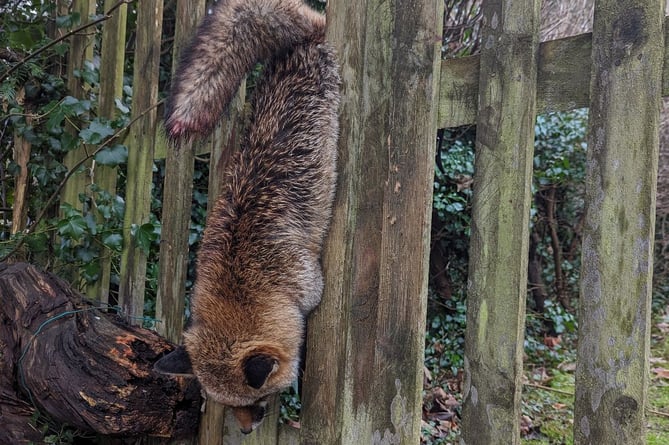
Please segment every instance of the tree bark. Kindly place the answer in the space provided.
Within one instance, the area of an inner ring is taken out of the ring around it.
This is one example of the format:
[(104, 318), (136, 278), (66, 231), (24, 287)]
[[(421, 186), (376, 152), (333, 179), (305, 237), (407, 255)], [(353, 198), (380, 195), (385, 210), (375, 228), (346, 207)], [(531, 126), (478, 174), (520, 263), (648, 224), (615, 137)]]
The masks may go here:
[(110, 435), (146, 435), (162, 437), (182, 437), (195, 434), (201, 402), (199, 387), (194, 379), (168, 377), (152, 372), (153, 363), (173, 346), (152, 331), (127, 325), (117, 316), (102, 312), (87, 303), (61, 279), (23, 263), (12, 265), (0, 262), (0, 357), (0, 421), (0, 443), (25, 443), (42, 438), (30, 424), (30, 418), (36, 409), (55, 420), (89, 432)]

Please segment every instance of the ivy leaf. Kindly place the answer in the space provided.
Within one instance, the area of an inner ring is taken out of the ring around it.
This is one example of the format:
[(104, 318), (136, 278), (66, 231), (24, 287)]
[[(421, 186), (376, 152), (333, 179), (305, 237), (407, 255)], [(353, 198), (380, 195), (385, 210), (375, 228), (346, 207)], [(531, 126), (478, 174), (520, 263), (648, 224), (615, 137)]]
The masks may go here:
[(55, 21), (57, 28), (71, 28), (81, 23), (81, 14), (77, 12), (74, 12), (71, 14), (56, 17)]
[(57, 135), (61, 133), (63, 129), (63, 121), (65, 118), (65, 113), (59, 107), (50, 114), (49, 118), (46, 123), (46, 127), (48, 132), (52, 134)]
[(84, 218), (80, 215), (74, 215), (65, 219), (59, 220), (57, 226), (59, 235), (66, 238), (70, 238), (74, 240), (80, 240), (82, 236), (88, 228), (88, 225)]
[(69, 50), (69, 44), (65, 42), (61, 42), (63, 43), (56, 44), (53, 48), (57, 55), (61, 57), (65, 56), (65, 54), (67, 54)]
[(103, 244), (108, 248), (117, 252), (120, 252), (122, 249), (122, 244), (123, 238), (121, 234), (115, 233), (111, 233), (102, 239)]
[(65, 115), (70, 116), (79, 116), (91, 110), (91, 105), (89, 100), (81, 100), (71, 96), (66, 96), (61, 102), (60, 108)]
[(83, 262), (82, 271), (83, 269), (83, 276), (86, 280), (86, 281), (90, 283), (94, 282), (98, 280), (100, 276), (101, 269), (99, 260), (96, 259), (96, 255), (93, 253), (91, 260)]
[(99, 119), (95, 119), (90, 123), (89, 127), (84, 129), (80, 131), (79, 136), (85, 143), (90, 144), (99, 144), (103, 141), (109, 136), (113, 135), (115, 131), (107, 122), (103, 122)]
[(126, 146), (120, 144), (108, 147), (98, 152), (95, 156), (95, 162), (100, 165), (104, 165), (113, 167), (127, 162), (128, 154), (128, 150)]
[(75, 249), (75, 254), (78, 259), (82, 261), (83, 264), (88, 265), (93, 262), (95, 262), (94, 260), (99, 257), (99, 252), (89, 247), (79, 246)]
[(152, 242), (158, 239), (158, 235), (157, 228), (154, 224), (150, 223), (146, 223), (140, 226), (134, 225), (131, 228), (131, 233), (134, 237), (137, 244), (143, 252), (147, 254), (149, 253)]
[(130, 109), (123, 103), (121, 99), (117, 98), (115, 100), (115, 104), (118, 110), (122, 112), (120, 113), (126, 114), (130, 113)]

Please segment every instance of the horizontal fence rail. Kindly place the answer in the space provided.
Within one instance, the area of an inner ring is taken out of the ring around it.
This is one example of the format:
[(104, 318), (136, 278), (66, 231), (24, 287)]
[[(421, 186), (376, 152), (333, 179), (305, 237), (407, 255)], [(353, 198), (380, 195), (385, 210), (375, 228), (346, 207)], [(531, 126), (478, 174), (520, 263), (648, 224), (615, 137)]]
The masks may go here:
[[(539, 47), (537, 84), (537, 114), (559, 111), (566, 111), (589, 106), (592, 41), (592, 32), (575, 36), (541, 43)], [(447, 59), (442, 62), (439, 101), (438, 128), (449, 128), (476, 123), (477, 113), (477, 101), (479, 92), (480, 54), (456, 59)], [(662, 95), (669, 96), (669, 54), (664, 53)], [(669, 35), (669, 19), (665, 18), (664, 34), (666, 39)]]

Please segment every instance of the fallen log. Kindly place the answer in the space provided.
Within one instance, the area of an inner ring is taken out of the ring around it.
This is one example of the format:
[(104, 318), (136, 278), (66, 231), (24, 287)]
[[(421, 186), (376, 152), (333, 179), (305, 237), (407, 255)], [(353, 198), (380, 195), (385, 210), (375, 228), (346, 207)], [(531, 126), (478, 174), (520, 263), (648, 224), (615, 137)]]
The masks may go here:
[(153, 363), (174, 347), (152, 331), (127, 325), (117, 315), (105, 312), (86, 302), (62, 280), (33, 266), (22, 263), (12, 265), (0, 263), (0, 426), (0, 443), (17, 444), (40, 440), (41, 434), (30, 422), (36, 409), (57, 421), (87, 432), (118, 436), (149, 436), (179, 438), (193, 435), (197, 430), (201, 400), (199, 384), (193, 379), (169, 377), (152, 371)]

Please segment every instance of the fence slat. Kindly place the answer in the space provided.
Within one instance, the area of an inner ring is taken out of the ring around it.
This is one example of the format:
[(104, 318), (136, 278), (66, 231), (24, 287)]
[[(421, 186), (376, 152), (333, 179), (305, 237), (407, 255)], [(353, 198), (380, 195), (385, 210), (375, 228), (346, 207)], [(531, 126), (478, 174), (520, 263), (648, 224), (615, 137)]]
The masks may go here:
[(444, 1), (368, 0), (355, 2), (328, 2), (329, 40), (337, 47), (344, 84), (342, 106), (338, 189), (335, 212), (323, 260), (326, 277), (323, 301), (309, 322), (309, 329), (302, 415), (301, 444), (417, 444), (420, 438), (428, 252), (436, 127), (436, 101), (438, 90), (440, 40)]
[[(156, 305), (156, 318), (161, 321), (155, 326), (158, 332), (174, 343), (180, 343), (184, 319), (185, 297), (185, 287), (188, 265), (188, 244), (192, 201), (194, 158), (194, 146), (183, 146), (178, 148), (168, 147), (166, 155), (163, 193), (162, 226), (161, 235), (158, 286)], [(204, 0), (178, 0), (176, 9), (175, 42), (173, 53), (173, 71), (176, 69), (182, 48), (189, 40), (204, 14), (206, 5)]]
[[(577, 36), (540, 43), (539, 64), (537, 91), (537, 114), (555, 111), (565, 111), (589, 106), (590, 62), (590, 56), (592, 45), (592, 33), (585, 33)], [(439, 128), (448, 128), (475, 123), (477, 112), (477, 98), (479, 86), (480, 55), (444, 60), (442, 64), (442, 72), (439, 99), (439, 111), (438, 124)], [(663, 72), (663, 96), (669, 96), (669, 52), (665, 56)], [(666, 40), (669, 33), (669, 19), (665, 19), (664, 35)]]
[(576, 444), (645, 444), (645, 410), (647, 395), (650, 336), (650, 314), (657, 172), (664, 41), (662, 33), (664, 6), (661, 0), (602, 0), (595, 3), (593, 37), (591, 94), (586, 183), (586, 214), (583, 234), (580, 308), (574, 432)]
[[(115, 9), (103, 26), (101, 41), (99, 111), (101, 116), (111, 119), (115, 118), (116, 110), (115, 99), (122, 97), (124, 66), (126, 26), (127, 16), (127, 4), (123, 4)], [(94, 283), (88, 286), (86, 292), (89, 297), (98, 300), (102, 303), (109, 303), (109, 288), (111, 277), (111, 260), (112, 252), (103, 246), (100, 261), (100, 278)], [(94, 182), (103, 189), (114, 195), (116, 190), (118, 168), (98, 165), (94, 168)], [(117, 0), (105, 0), (105, 12), (117, 4)], [(100, 220), (103, 215), (97, 214)]]
[(131, 128), (128, 140), (128, 165), (126, 187), (126, 203), (123, 227), (124, 243), (121, 261), (121, 276), (119, 288), (119, 304), (131, 323), (140, 325), (143, 313), (146, 272), (146, 255), (132, 237), (130, 231), (133, 224), (140, 226), (149, 220), (151, 197), (152, 169), (157, 115), (155, 107), (158, 96), (158, 81), (162, 22), (163, 0), (139, 2), (137, 8), (137, 30), (133, 82), (132, 118), (139, 118)]
[[(71, 96), (80, 99), (85, 99), (88, 95), (84, 88), (86, 84), (83, 78), (75, 75), (77, 71), (83, 70), (85, 61), (93, 59), (93, 49), (94, 45), (92, 33), (75, 33), (69, 38), (70, 42), (67, 64), (67, 87)], [(82, 210), (84, 206), (79, 199), (79, 195), (87, 193), (91, 178), (92, 159), (88, 159), (79, 167), (77, 172), (70, 177), (62, 190), (60, 198), (61, 205), (66, 203), (77, 209)], [(73, 0), (70, 7), (70, 14), (79, 14), (81, 24), (87, 23), (90, 16), (95, 13), (95, 1), (89, 0)], [(71, 171), (80, 161), (88, 158), (88, 147), (81, 145), (77, 148), (69, 151), (64, 155), (63, 164)], [(82, 290), (80, 284), (79, 269), (70, 264), (65, 264), (62, 272), (74, 284), (78, 290)], [(75, 134), (79, 131), (74, 124), (68, 123), (65, 130), (71, 134)], [(60, 210), (61, 218), (65, 213)]]
[[(68, 53), (67, 76), (67, 86), (71, 95), (78, 98), (85, 98), (86, 94), (83, 89), (84, 83), (83, 78), (75, 76), (75, 72), (84, 68), (84, 61), (93, 59), (93, 44), (92, 33), (80, 33), (70, 36), (70, 49)], [(80, 169), (81, 171), (71, 177), (62, 189), (61, 202), (69, 204), (76, 208), (82, 209), (82, 205), (78, 198), (79, 194), (85, 192), (90, 181), (89, 174), (91, 166), (90, 160)], [(78, 13), (82, 24), (88, 22), (89, 16), (95, 13), (95, 1), (87, 0), (73, 0), (71, 7), (71, 14)], [(88, 154), (85, 146), (67, 152), (63, 161), (66, 167), (70, 169)], [(76, 132), (75, 128), (70, 125), (67, 131)]]
[(520, 398), (522, 383), (522, 361), (527, 281), (529, 231), (534, 133), (540, 1), (536, 0), (491, 0), (483, 5), (482, 43), (473, 202), (467, 305), (467, 327), (465, 339), (465, 353), (462, 432), (463, 443), (479, 445), (490, 444), (520, 444)]

